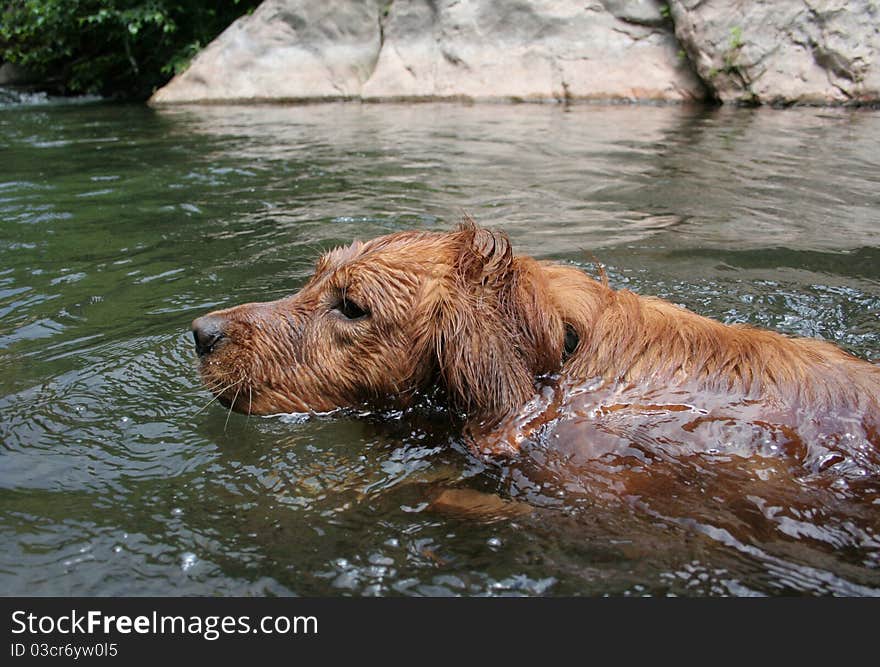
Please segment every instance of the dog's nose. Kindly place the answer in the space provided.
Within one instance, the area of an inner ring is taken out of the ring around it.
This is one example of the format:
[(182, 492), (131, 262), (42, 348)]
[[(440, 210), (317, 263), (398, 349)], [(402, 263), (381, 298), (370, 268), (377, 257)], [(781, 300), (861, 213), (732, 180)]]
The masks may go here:
[(196, 349), (198, 355), (203, 356), (211, 352), (217, 344), (225, 337), (224, 330), (225, 321), (220, 317), (209, 315), (195, 319), (192, 323), (192, 331)]

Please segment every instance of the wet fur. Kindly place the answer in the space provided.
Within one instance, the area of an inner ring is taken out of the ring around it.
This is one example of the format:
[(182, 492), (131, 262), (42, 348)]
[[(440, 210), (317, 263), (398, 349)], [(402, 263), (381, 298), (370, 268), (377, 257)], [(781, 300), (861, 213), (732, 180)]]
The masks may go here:
[[(400, 232), (329, 252), (318, 262), (314, 276), (298, 294), (275, 302), (244, 305), (210, 314), (224, 322), (224, 341), (201, 361), (203, 379), (227, 406), (248, 413), (310, 412), (365, 405), (404, 406), (422, 393), (438, 389), (452, 410), (463, 417), (472, 433), (488, 433), (522, 412), (544, 382), (568, 388), (587, 382), (636, 388), (679, 387), (695, 396), (707, 393), (768, 406), (766, 412), (793, 422), (821, 415), (859, 422), (871, 441), (877, 444), (880, 386), (880, 368), (820, 340), (793, 338), (745, 326), (724, 325), (657, 298), (640, 296), (627, 290), (616, 290), (572, 267), (514, 255), (506, 235), (479, 227), (469, 220), (452, 232)], [(337, 308), (347, 298), (369, 310), (369, 317), (349, 322)], [(510, 453), (512, 439), (496, 451)], [(566, 350), (566, 339), (577, 345)]]

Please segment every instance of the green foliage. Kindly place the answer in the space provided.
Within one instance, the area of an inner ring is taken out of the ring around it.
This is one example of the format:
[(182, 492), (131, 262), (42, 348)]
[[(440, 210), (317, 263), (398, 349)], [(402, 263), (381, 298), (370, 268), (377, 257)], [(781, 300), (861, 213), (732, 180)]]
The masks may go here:
[(729, 50), (735, 50), (740, 48), (744, 45), (742, 28), (739, 26), (734, 26), (730, 31), (730, 35)]
[(743, 48), (746, 44), (742, 28), (737, 25), (730, 29), (728, 45), (723, 54), (723, 66), (719, 68), (713, 68), (709, 70), (708, 75), (709, 80), (714, 86), (716, 78), (723, 74), (728, 84), (732, 84), (742, 91), (736, 103), (742, 105), (756, 105), (760, 104), (759, 98), (751, 88), (752, 84), (748, 67), (742, 64), (740, 60)]
[(741, 75), (740, 68), (738, 61), (741, 49), (744, 45), (742, 27), (736, 26), (730, 29), (730, 38), (728, 47), (724, 53), (724, 71), (729, 74)]
[(5, 0), (0, 0), (0, 60), (15, 63), (41, 77), (63, 93), (91, 93), (142, 98), (186, 66), (193, 55), (240, 15), (259, 5), (259, 0)]

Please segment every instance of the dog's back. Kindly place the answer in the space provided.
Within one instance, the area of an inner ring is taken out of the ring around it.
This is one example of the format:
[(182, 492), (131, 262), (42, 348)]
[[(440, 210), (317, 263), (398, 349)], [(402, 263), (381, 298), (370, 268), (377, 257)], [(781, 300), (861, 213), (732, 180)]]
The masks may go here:
[(616, 291), (573, 268), (554, 264), (542, 264), (543, 272), (559, 287), (555, 291), (557, 302), (568, 304), (564, 318), (578, 332), (578, 346), (560, 370), (552, 397), (529, 403), (523, 411), (477, 437), (474, 445), (490, 454), (513, 453), (525, 439), (542, 440), (576, 458), (591, 459), (610, 453), (656, 449), (683, 454), (701, 452), (788, 454), (811, 464), (826, 465), (838, 459), (834, 451), (867, 442), (880, 452), (880, 368), (821, 340), (788, 337), (777, 333), (740, 325), (726, 325), (654, 297), (643, 297), (626, 290)]

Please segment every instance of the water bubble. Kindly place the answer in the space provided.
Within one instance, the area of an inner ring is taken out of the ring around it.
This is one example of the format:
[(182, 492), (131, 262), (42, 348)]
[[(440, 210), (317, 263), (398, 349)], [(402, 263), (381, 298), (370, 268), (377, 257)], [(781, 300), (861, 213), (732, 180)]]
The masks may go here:
[(191, 570), (198, 562), (198, 558), (195, 553), (189, 552), (184, 552), (181, 557), (181, 567), (184, 572)]
[(493, 550), (499, 550), (502, 545), (502, 540), (497, 537), (492, 537), (487, 540), (487, 545)]

